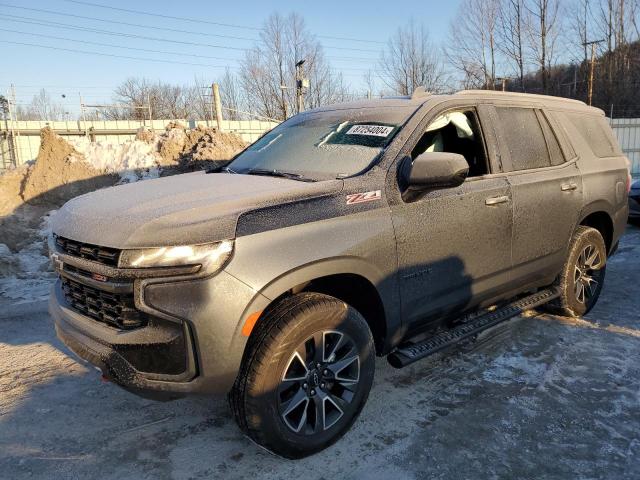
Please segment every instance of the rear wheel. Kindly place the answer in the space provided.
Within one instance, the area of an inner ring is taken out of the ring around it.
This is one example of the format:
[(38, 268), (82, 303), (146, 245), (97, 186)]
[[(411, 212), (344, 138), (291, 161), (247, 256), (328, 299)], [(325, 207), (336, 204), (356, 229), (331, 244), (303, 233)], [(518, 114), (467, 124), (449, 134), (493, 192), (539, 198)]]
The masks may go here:
[(237, 422), (242, 430), (259, 444), (278, 454), (290, 458), (300, 458), (324, 449), (339, 439), (352, 425), (365, 403), (373, 381), (375, 352), (372, 335), (363, 317), (354, 309), (338, 299), (321, 294), (303, 293), (286, 299), (270, 310), (260, 321), (250, 340), (244, 362), (229, 398)]
[(562, 271), (555, 284), (561, 288), (561, 296), (549, 304), (550, 309), (557, 313), (567, 316), (579, 317), (588, 313), (595, 305), (598, 299), (605, 279), (607, 254), (603, 238), (599, 231), (591, 227), (579, 226), (572, 237), (568, 256)]

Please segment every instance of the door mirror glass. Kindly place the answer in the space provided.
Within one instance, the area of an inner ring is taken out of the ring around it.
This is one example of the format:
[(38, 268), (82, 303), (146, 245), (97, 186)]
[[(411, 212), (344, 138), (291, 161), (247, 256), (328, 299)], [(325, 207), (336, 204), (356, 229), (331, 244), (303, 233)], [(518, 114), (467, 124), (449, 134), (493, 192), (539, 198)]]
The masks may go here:
[(401, 183), (405, 186), (404, 191), (410, 196), (415, 196), (416, 193), (430, 190), (446, 188), (453, 188), (461, 185), (467, 177), (469, 171), (469, 167), (467, 162), (463, 156), (459, 154), (442, 152), (426, 152), (418, 156), (412, 161), (410, 157), (406, 157), (403, 163), (401, 174)]

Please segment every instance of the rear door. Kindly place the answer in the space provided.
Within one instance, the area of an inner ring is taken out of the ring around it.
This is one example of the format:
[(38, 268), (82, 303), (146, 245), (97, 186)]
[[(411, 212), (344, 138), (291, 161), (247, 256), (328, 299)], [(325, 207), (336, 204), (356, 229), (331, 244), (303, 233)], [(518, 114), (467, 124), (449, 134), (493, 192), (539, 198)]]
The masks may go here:
[(559, 140), (547, 116), (541, 109), (515, 106), (495, 106), (495, 112), (500, 132), (500, 150), (504, 168), (512, 191), (513, 205), (512, 279), (514, 288), (551, 280), (560, 270), (564, 262), (569, 241), (577, 223), (582, 204), (583, 189), (581, 176), (575, 158), (571, 158), (562, 148)]

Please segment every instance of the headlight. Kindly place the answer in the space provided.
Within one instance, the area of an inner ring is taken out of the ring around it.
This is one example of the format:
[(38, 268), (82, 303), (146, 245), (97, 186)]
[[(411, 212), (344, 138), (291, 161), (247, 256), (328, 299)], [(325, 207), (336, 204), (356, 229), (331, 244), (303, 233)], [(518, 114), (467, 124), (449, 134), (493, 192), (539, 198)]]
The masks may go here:
[(119, 267), (124, 268), (138, 268), (183, 266), (200, 265), (205, 269), (214, 271), (222, 267), (222, 266), (229, 257), (233, 248), (233, 241), (223, 241), (217, 243), (187, 246), (175, 246), (156, 248), (129, 250), (123, 250), (120, 256)]

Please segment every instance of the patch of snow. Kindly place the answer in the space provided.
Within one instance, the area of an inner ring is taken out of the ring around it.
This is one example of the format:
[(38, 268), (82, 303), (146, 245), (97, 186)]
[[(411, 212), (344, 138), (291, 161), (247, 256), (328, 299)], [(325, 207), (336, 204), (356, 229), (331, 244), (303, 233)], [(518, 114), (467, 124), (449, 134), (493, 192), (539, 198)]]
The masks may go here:
[(537, 384), (541, 382), (544, 377), (547, 368), (545, 364), (526, 357), (519, 354), (511, 354), (505, 353), (496, 358), (491, 364), (488, 369), (483, 372), (483, 378), (487, 381), (498, 384), (508, 384), (513, 383), (514, 379), (519, 383), (530, 384)]
[(92, 143), (88, 137), (79, 137), (68, 141), (84, 158), (84, 160), (98, 170), (105, 173), (115, 173), (121, 176), (121, 183), (130, 183), (141, 179), (158, 178), (160, 173), (157, 150), (157, 142), (149, 143), (139, 140), (134, 140), (120, 144), (116, 144), (102, 141)]
[(5, 275), (0, 276), (0, 298), (9, 299), (12, 304), (26, 303), (46, 299), (55, 277), (46, 253), (46, 239), (51, 231), (50, 220), (55, 210), (49, 212), (44, 216), (38, 232), (38, 239), (15, 254), (5, 244), (0, 244), (0, 263), (3, 267)]

